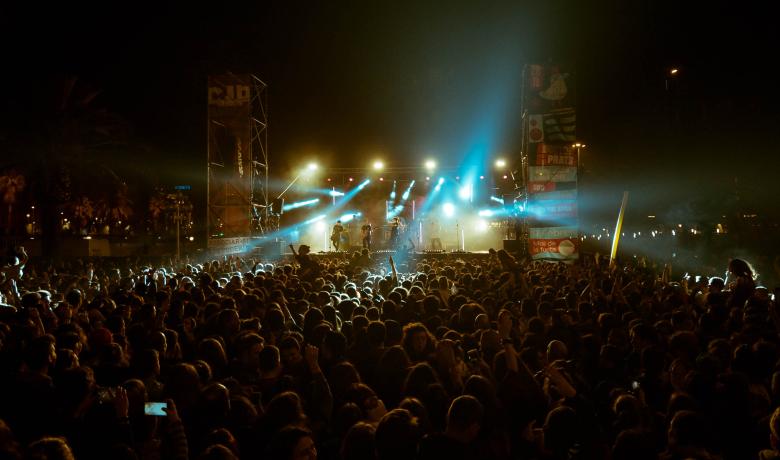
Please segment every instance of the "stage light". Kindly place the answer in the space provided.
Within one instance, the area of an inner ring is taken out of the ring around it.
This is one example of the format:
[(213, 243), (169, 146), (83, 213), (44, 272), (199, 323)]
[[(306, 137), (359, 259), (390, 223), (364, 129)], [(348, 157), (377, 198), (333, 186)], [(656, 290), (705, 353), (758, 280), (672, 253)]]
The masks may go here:
[(322, 221), (326, 216), (325, 214), (321, 214), (311, 218), (304, 222), (304, 224), (308, 225), (309, 224), (313, 224), (317, 222)]
[(385, 178), (381, 177), (380, 176), (379, 181), (383, 181), (382, 182), (385, 180), (383, 179)]
[(317, 164), (312, 162), (307, 165), (307, 170), (311, 172), (312, 172), (318, 169), (318, 165)]
[(390, 194), (390, 200), (395, 200), (397, 195), (396, 192), (397, 183), (394, 179), (392, 190)]
[(440, 177), (434, 189), (434, 192), (438, 192), (441, 188), (445, 181), (443, 177)]
[(332, 197), (337, 197), (344, 196), (344, 194), (345, 193), (334, 190), (332, 190), (328, 192), (328, 195)]
[(347, 180), (349, 180), (349, 182), (353, 182), (354, 180), (355, 179), (351, 177)]
[(504, 202), (503, 198), (500, 198), (495, 196), (491, 196), (490, 199), (490, 200), (498, 203), (503, 205), (504, 203)]
[(370, 182), (370, 179), (366, 179), (357, 186), (357, 190), (361, 190), (367, 186)]
[(428, 181), (430, 180), (430, 177), (428, 176), (426, 176), (425, 180)]
[(195, 240), (195, 237), (194, 236), (190, 236), (189, 238), (189, 242), (190, 240), (191, 242)]
[(669, 70), (670, 75), (674, 75), (678, 74), (679, 70), (680, 69), (674, 68), (673, 68)]
[(489, 225), (487, 221), (480, 219), (476, 222), (475, 228), (478, 233), (484, 233), (488, 231)]
[(453, 217), (455, 214), (455, 207), (452, 203), (448, 202), (442, 205), (442, 210), (443, 214), (447, 217)]
[(402, 196), (402, 200), (404, 201), (408, 200), (410, 193), (412, 189), (415, 184), (415, 180), (412, 180), (409, 186), (405, 191)]
[(362, 215), (360, 212), (352, 212), (343, 215), (337, 220), (339, 220), (343, 223), (345, 223), (349, 222), (358, 217)]
[(325, 222), (321, 220), (319, 220), (313, 224), (316, 231), (319, 232), (323, 232), (327, 230), (327, 226)]
[(493, 211), (491, 210), (480, 210), (477, 214), (481, 217), (492, 217), (493, 215)]
[(465, 201), (469, 201), (472, 199), (473, 193), (473, 187), (471, 184), (467, 184), (465, 185), (459, 189), (458, 195), (460, 199)]
[(495, 166), (498, 168), (504, 168), (506, 165), (506, 161), (503, 159), (498, 159), (497, 161), (496, 159)]
[(426, 160), (424, 164), (426, 171), (427, 169), (430, 173), (431, 172), (435, 169), (437, 165), (435, 161), (431, 159), (427, 160)]
[(384, 164), (382, 161), (378, 160), (373, 162), (373, 169), (379, 171), (377, 170), (381, 170), (384, 168)]
[(319, 198), (314, 198), (316, 199), (311, 199), (284, 205), (282, 209), (284, 211), (288, 211), (302, 207), (315, 205), (319, 202)]
[(503, 179), (507, 179), (509, 177), (507, 175), (503, 175)]

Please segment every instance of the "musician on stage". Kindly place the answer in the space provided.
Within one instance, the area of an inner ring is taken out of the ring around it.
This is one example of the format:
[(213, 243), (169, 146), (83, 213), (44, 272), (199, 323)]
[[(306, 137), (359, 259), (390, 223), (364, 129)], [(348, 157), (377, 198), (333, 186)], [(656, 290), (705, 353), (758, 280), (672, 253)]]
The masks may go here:
[(371, 250), (371, 239), (372, 227), (370, 222), (366, 220), (366, 223), (361, 227), (362, 247), (366, 249)]
[(391, 225), (390, 240), (392, 248), (397, 248), (400, 238), (401, 224), (400, 218), (397, 216), (392, 219)]
[(335, 251), (339, 251), (342, 235), (344, 231), (344, 227), (342, 225), (339, 219), (333, 227), (331, 237), (330, 237), (334, 247)]

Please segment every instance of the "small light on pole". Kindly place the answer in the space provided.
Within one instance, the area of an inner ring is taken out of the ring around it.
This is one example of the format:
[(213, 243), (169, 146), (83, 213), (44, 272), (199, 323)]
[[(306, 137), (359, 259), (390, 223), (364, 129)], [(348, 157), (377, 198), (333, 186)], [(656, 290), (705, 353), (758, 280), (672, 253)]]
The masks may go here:
[(506, 167), (506, 161), (503, 159), (498, 159), (497, 161), (496, 159), (495, 166), (498, 168), (502, 168)]

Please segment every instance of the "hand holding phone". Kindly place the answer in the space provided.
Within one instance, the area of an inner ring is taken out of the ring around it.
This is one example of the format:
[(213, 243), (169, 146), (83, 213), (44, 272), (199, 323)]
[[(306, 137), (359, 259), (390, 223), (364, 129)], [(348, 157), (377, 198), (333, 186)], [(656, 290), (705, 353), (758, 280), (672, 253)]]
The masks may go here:
[(163, 417), (167, 415), (166, 410), (168, 406), (166, 402), (146, 402), (144, 405), (144, 414), (146, 415)]

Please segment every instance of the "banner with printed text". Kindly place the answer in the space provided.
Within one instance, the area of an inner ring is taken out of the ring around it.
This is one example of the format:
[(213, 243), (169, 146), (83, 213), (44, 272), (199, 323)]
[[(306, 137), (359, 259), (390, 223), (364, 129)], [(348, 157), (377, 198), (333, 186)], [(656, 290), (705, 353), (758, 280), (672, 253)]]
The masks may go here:
[(577, 227), (547, 227), (543, 228), (530, 228), (529, 232), (530, 242), (530, 254), (532, 259), (575, 260), (579, 258), (579, 244), (578, 231)]
[(574, 80), (572, 71), (560, 65), (531, 64), (526, 67), (523, 94), (523, 111), (526, 115), (524, 127), (524, 148), (528, 165), (525, 171), (527, 200), (526, 212), (530, 255), (536, 259), (573, 260), (578, 258), (578, 174), (580, 149), (576, 132), (577, 116), (575, 107)]
[(238, 237), (248, 235), (250, 231), (251, 216), (250, 203), (252, 181), (251, 146), (252, 111), (251, 98), (251, 77), (247, 75), (227, 74), (208, 77), (207, 105), (209, 185), (208, 189), (209, 237)]

